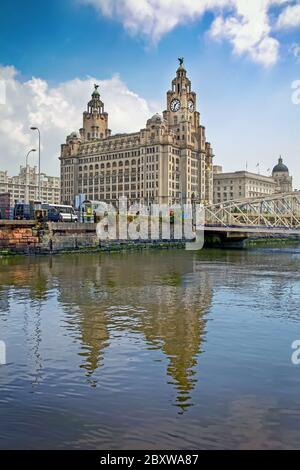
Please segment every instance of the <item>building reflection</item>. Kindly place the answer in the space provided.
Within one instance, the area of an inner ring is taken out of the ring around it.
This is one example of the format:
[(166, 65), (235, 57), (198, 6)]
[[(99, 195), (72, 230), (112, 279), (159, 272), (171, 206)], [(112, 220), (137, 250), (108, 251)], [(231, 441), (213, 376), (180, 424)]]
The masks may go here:
[[(119, 344), (122, 350), (121, 338), (136, 337), (140, 348), (162, 352), (166, 381), (172, 388), (172, 401), (181, 413), (193, 404), (193, 391), (199, 379), (198, 361), (205, 345), (207, 315), (215, 294), (225, 288), (234, 294), (238, 289), (244, 300), (247, 293), (260, 299), (260, 315), (272, 310), (272, 315), (283, 315), (287, 311), (284, 307), (289, 299), (291, 286), (288, 275), (282, 273), (282, 264), (277, 266), (271, 257), (258, 255), (248, 252), (223, 252), (211, 250), (199, 254), (169, 251), (115, 255), (103, 254), (62, 256), (47, 258), (1, 261), (0, 278), (0, 322), (14, 311), (15, 302), (23, 305), (23, 329), (35, 360), (36, 385), (42, 376), (44, 359), (40, 349), (47, 326), (47, 319), (43, 322), (43, 307), (47, 312), (49, 299), (53, 297), (62, 311), (58, 315), (59, 329), (72, 340), (80, 359), (79, 363), (88, 383), (94, 387), (102, 383), (101, 368), (106, 365), (105, 359), (111, 345)], [(285, 260), (287, 273), (296, 273), (300, 262), (292, 255)], [(294, 301), (300, 298), (293, 295)], [(154, 355), (153, 362), (159, 357)]]
[(68, 259), (68, 277), (63, 276), (66, 266), (56, 262), (51, 273), (58, 280), (59, 300), (66, 312), (65, 320), (69, 333), (77, 335), (80, 330), (82, 366), (92, 385), (96, 385), (100, 375), (95, 373), (103, 362), (105, 351), (116, 333), (125, 332), (144, 336), (148, 349), (160, 349), (166, 357), (168, 362), (166, 371), (169, 383), (176, 388), (175, 402), (181, 411), (191, 405), (191, 393), (197, 381), (196, 369), (198, 356), (201, 351), (205, 333), (205, 313), (211, 304), (212, 290), (210, 275), (204, 271), (194, 272), (193, 258), (182, 256), (181, 262), (175, 261), (170, 252), (164, 255), (151, 257), (144, 255), (105, 256), (94, 258), (89, 257), (85, 263), (75, 258)]
[(199, 354), (202, 350), (205, 339), (205, 314), (211, 302), (212, 294), (210, 279), (207, 273), (180, 272), (178, 266), (173, 274), (159, 276), (159, 286), (152, 286), (143, 296), (143, 305), (147, 312), (140, 315), (139, 328), (145, 338), (150, 348), (161, 349), (167, 358), (168, 362), (167, 368), (168, 382), (176, 388), (176, 404), (182, 411), (191, 405), (191, 393), (197, 382), (197, 363)]

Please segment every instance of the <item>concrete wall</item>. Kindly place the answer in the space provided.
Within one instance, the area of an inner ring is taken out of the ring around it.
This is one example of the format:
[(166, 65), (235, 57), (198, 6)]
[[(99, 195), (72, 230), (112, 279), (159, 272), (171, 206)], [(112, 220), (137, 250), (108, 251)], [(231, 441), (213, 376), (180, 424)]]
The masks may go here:
[(86, 223), (88, 224), (76, 223), (69, 224), (65, 223), (47, 223), (48, 230), (44, 232), (41, 240), (41, 244), (42, 251), (46, 251), (55, 252), (76, 250), (86, 248), (99, 248), (99, 241), (96, 234), (96, 224)]

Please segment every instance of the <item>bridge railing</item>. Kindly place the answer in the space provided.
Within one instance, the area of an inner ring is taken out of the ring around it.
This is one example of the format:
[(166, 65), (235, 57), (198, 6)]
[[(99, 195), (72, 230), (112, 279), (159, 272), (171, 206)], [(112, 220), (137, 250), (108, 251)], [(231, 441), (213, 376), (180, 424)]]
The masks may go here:
[(272, 195), (262, 198), (257, 198), (226, 201), (227, 202), (211, 205), (205, 207), (205, 221), (207, 225), (214, 225), (226, 227), (234, 226), (247, 227), (261, 227), (259, 226), (274, 228), (285, 228), (300, 229), (300, 192)]

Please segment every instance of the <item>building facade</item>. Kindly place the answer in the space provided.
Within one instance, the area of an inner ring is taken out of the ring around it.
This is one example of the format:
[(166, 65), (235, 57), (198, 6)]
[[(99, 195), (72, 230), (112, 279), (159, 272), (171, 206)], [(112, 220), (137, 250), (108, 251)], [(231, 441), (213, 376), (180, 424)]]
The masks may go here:
[[(15, 176), (8, 176), (7, 171), (0, 171), (0, 193), (9, 193), (11, 196), (11, 200), (13, 203), (20, 202), (28, 202), (32, 200), (39, 201), (38, 174), (37, 167), (30, 167), (29, 164), (26, 168), (21, 165), (19, 175)], [(41, 201), (44, 203), (55, 204), (59, 204), (61, 199), (60, 190), (60, 178), (56, 177), (48, 176), (42, 172), (41, 177)]]
[(141, 202), (145, 204), (157, 203), (164, 204), (184, 203), (194, 201), (211, 204), (213, 197), (213, 177), (212, 173), (213, 151), (210, 144), (206, 140), (205, 129), (200, 123), (200, 114), (197, 110), (197, 98), (181, 59), (180, 64), (167, 95), (167, 108), (162, 115), (157, 114), (147, 121), (145, 128), (133, 133), (112, 135), (108, 127), (108, 115), (104, 110), (104, 105), (101, 100), (97, 84), (83, 116), (83, 126), (79, 133), (75, 132), (68, 136), (61, 148), (61, 181), (62, 203), (74, 204), (76, 194), (85, 194), (87, 199), (116, 203), (120, 197), (126, 196), (130, 203)]
[(215, 165), (213, 168), (213, 200), (215, 204), (221, 203), (230, 200), (236, 200), (246, 198), (251, 198), (267, 196), (276, 193), (289, 193), (293, 191), (293, 178), (289, 175), (289, 170), (285, 164), (283, 164), (283, 159), (280, 157), (277, 164), (273, 169), (272, 176), (266, 176), (246, 171), (240, 171), (229, 173), (223, 173), (222, 166)]
[(226, 173), (214, 172), (214, 203), (216, 204), (228, 201), (229, 200), (235, 200), (247, 198), (251, 198), (271, 195), (271, 194), (275, 193), (276, 183), (273, 178), (245, 171), (239, 171), (231, 173)]
[(293, 180), (292, 176), (290, 176), (288, 167), (283, 163), (283, 160), (281, 156), (278, 161), (278, 164), (273, 168), (272, 175), (273, 178), (276, 183), (276, 192), (279, 193), (285, 193), (292, 192), (293, 190)]

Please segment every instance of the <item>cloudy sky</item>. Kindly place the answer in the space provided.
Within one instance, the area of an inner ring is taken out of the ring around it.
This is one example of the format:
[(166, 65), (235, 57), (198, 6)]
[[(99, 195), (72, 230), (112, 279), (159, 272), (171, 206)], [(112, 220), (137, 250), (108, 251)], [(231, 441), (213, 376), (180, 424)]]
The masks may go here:
[[(95, 82), (100, 83), (100, 89), (113, 133), (139, 130), (144, 126), (148, 117), (165, 109), (166, 94), (178, 65), (177, 58), (182, 56), (194, 89), (197, 93), (202, 122), (206, 126), (208, 139), (212, 142), (216, 154), (215, 162), (228, 170), (248, 169), (254, 171), (259, 162), (261, 173), (267, 173), (281, 153), (293, 174), (296, 186), (300, 187), (300, 0), (284, 0), (46, 0), (42, 2), (35, 0), (1, 0), (0, 14), (0, 168), (16, 175), (20, 164), (24, 164), (26, 152), (36, 144), (36, 134), (29, 130), (30, 125), (40, 126), (42, 134), (42, 170), (54, 175), (59, 175), (59, 152), (66, 135), (80, 127), (83, 113)], [(31, 162), (36, 164), (36, 157), (33, 153)]]

